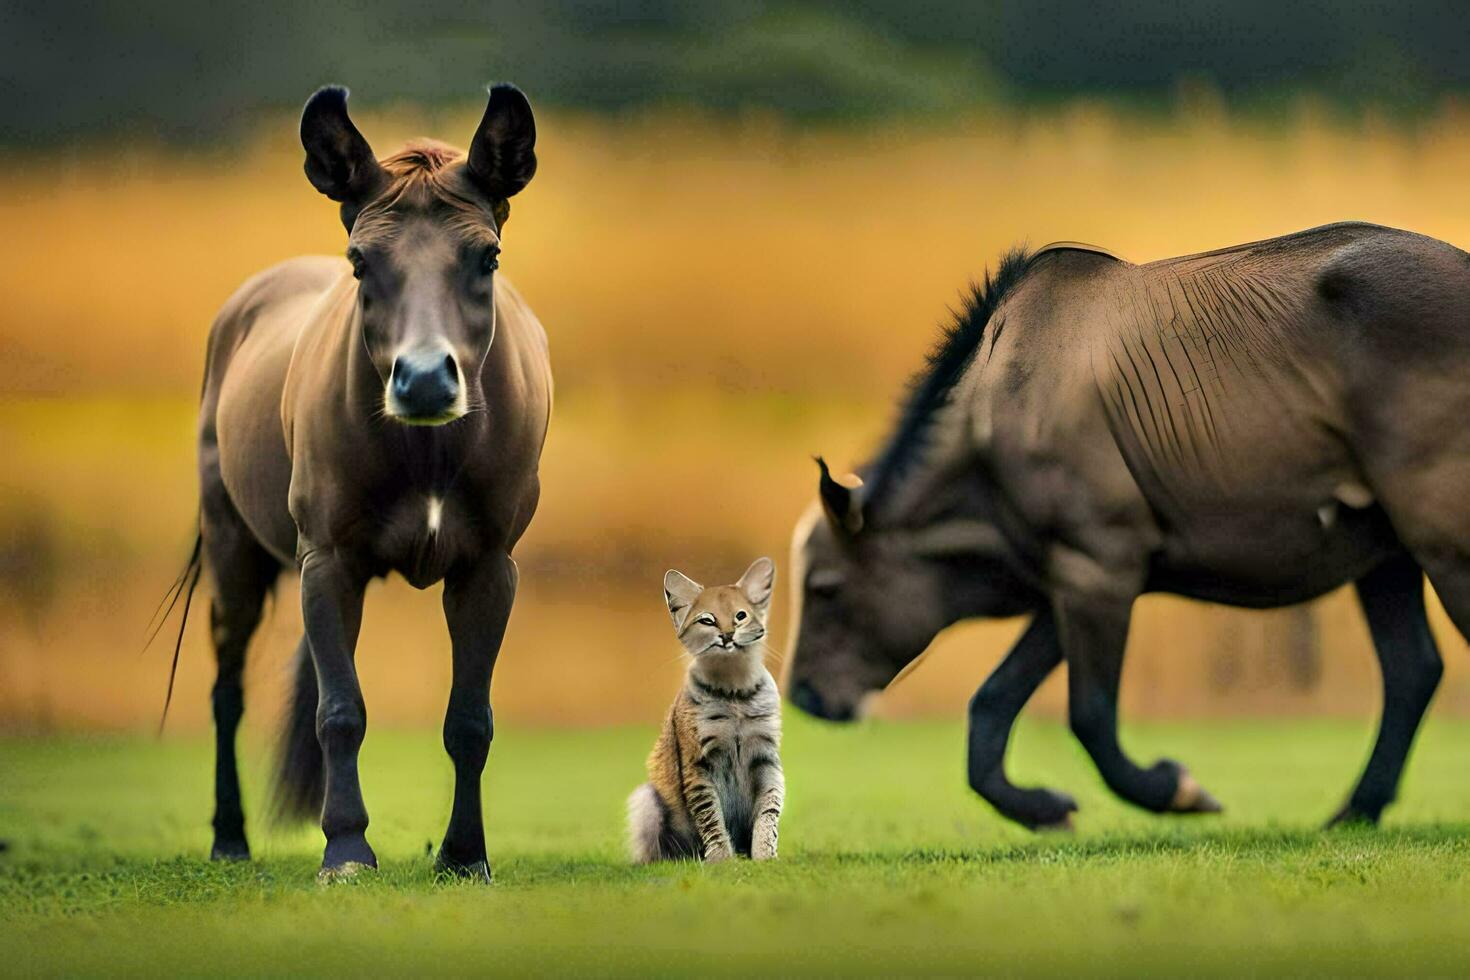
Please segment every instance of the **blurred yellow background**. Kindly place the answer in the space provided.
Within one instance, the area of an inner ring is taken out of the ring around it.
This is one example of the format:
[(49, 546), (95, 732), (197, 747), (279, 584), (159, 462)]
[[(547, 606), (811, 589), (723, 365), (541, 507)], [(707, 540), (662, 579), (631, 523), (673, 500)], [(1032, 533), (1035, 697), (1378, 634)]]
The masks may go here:
[[(541, 317), (551, 338), (558, 401), (543, 462), (543, 505), (519, 551), (523, 585), (493, 686), (498, 717), (522, 724), (584, 724), (655, 720), (682, 670), (658, 585), (668, 565), (707, 583), (733, 580), (755, 555), (771, 554), (786, 571), (789, 529), (816, 486), (812, 452), (854, 465), (880, 444), (905, 377), (917, 367), (960, 288), (1012, 243), (1075, 238), (1139, 262), (1266, 237), (1340, 219), (1364, 219), (1470, 244), (1470, 113), (1451, 103), (1412, 122), (1330, 113), (1305, 100), (1279, 117), (1239, 116), (1202, 94), (1166, 112), (1137, 112), (1093, 102), (857, 127), (658, 110), (615, 116), (541, 112), (538, 178), (513, 204), (502, 265)], [(344, 249), (337, 211), (304, 180), (294, 118), (283, 112), (231, 147), (186, 151), (141, 148), (7, 152), (0, 165), (0, 669), (0, 727), (23, 730), (144, 728), (158, 721), (172, 649), (166, 639), (139, 653), (149, 614), (187, 555), (195, 512), (193, 422), (206, 334), (215, 311), (243, 277), (288, 255)], [(1124, 684), (1127, 717), (1292, 712), (1374, 715), (1380, 690), (1365, 627), (1348, 592), (1303, 609), (1249, 614), (1152, 596), (1142, 602)], [(358, 659), (372, 724), (436, 723), (448, 692), (449, 648), (437, 599), (394, 580), (371, 591)], [(956, 714), (1020, 628), (1019, 622), (959, 626), (881, 701), (880, 715)], [(252, 655), (248, 701), (252, 724), (275, 716), (299, 625), (294, 583), (284, 582)], [(417, 134), (465, 143), (481, 107), (360, 113), (357, 122), (381, 156)], [(185, 636), (171, 730), (205, 726), (212, 668), (203, 592)], [(1435, 710), (1470, 713), (1470, 658), (1436, 606), (1448, 673)], [(1054, 677), (1036, 704), (1056, 714), (1064, 689)], [(784, 581), (771, 636), (785, 650)]]

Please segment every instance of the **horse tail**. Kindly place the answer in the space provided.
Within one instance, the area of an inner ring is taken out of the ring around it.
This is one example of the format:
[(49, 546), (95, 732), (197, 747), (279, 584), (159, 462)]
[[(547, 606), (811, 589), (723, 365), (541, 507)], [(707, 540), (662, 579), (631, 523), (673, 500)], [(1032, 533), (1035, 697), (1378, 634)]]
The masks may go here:
[(202, 532), (197, 531), (191, 554), (184, 568), (161, 600), (152, 617), (144, 648), (152, 644), (182, 597), (183, 605), (171, 665), (165, 700), (158, 730), (161, 736), (165, 725), (175, 683), (181, 648), (193, 596), (197, 588), (203, 571), (202, 548)]
[(325, 778), (323, 754), (316, 731), (318, 696), (317, 678), (307, 642), (304, 637), (296, 653), (294, 682), (280, 736), (273, 794), (273, 815), (276, 823), (287, 824), (319, 818), (323, 802)]

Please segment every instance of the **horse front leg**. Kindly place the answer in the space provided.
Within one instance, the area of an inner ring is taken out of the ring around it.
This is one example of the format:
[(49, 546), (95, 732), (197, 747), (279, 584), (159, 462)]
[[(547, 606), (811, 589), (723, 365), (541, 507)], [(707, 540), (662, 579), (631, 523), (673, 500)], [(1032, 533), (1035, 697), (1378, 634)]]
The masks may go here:
[(336, 552), (308, 551), (302, 560), (301, 591), (305, 629), (318, 680), (317, 736), (324, 754), (325, 792), (321, 825), (327, 840), (320, 875), (325, 880), (353, 874), (362, 867), (377, 868), (376, 856), (364, 837), (369, 822), (358, 777), (358, 754), (366, 731), (366, 712), (355, 667), (355, 648), (360, 627), (365, 580), (354, 573)]
[(1022, 635), (974, 696), (969, 705), (968, 776), (970, 786), (1003, 816), (1034, 830), (1071, 829), (1071, 814), (1078, 807), (1070, 795), (1043, 788), (1020, 788), (1011, 783), (1004, 770), (1004, 759), (1016, 717), (1047, 676), (1053, 672), (1063, 658), (1052, 610), (1044, 608), (1036, 614)]
[(455, 768), (455, 786), (451, 817), (435, 864), (439, 871), (488, 882), (490, 878), (483, 823), (481, 780), (493, 735), (493, 715), (489, 700), (491, 679), (516, 592), (518, 576), (514, 561), (504, 553), (486, 556), (465, 573), (451, 576), (446, 582), (443, 603), (452, 645), (452, 685), (443, 728), (443, 742)]
[(1125, 647), (1131, 616), (1131, 600), (1068, 591), (1052, 598), (1062, 650), (1068, 666), (1069, 694), (1069, 719), (1073, 732), (1089, 754), (1109, 788), (1127, 802), (1157, 812), (1203, 813), (1220, 811), (1220, 804), (1206, 792), (1180, 763), (1165, 759), (1146, 769), (1137, 766), (1123, 751), (1117, 733), (1117, 704)]

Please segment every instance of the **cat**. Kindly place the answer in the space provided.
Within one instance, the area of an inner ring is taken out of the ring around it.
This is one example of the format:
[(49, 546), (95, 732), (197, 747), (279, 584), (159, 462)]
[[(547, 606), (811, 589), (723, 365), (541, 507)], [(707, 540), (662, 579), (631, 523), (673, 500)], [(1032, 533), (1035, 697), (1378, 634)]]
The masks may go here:
[(739, 854), (758, 860), (775, 859), (785, 784), (779, 754), (781, 729), (779, 692), (763, 661), (761, 651), (776, 569), (769, 558), (757, 558), (736, 584), (705, 588), (673, 569), (664, 578), (665, 598), (678, 638), (691, 658), (686, 680), (675, 699), (647, 763), (649, 782), (638, 787), (628, 799), (631, 854), (635, 863), (686, 858), (720, 861)]

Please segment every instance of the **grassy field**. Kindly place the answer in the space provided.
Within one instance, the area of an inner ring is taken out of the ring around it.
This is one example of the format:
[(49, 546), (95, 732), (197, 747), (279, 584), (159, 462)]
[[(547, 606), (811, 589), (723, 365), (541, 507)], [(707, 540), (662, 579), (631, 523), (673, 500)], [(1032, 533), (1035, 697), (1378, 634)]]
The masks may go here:
[[(501, 731), (486, 779), (495, 885), (479, 887), (435, 882), (427, 854), (447, 818), (450, 777), (435, 734), (372, 731), (363, 752), (364, 784), (383, 870), (352, 884), (323, 888), (314, 882), (319, 843), (314, 831), (255, 836), (257, 864), (215, 867), (207, 863), (209, 746), (193, 739), (74, 738), (0, 741), (0, 942), (7, 975), (378, 973), (797, 973), (1193, 973), (1454, 974), (1470, 969), (1462, 918), (1470, 892), (1470, 724), (1431, 721), (1419, 745), (1401, 801), (1382, 830), (1317, 833), (1366, 756), (1368, 727), (1340, 722), (1241, 722), (1135, 727), (1127, 740), (1142, 759), (1166, 752), (1187, 761), (1229, 808), (1223, 817), (1170, 820), (1130, 811), (1109, 797), (1063, 727), (1042, 721), (1021, 726), (1010, 766), (1018, 779), (1067, 787), (1083, 805), (1077, 836), (1036, 838), (1005, 825), (963, 787), (961, 727), (950, 723), (889, 723), (837, 729), (791, 717), (786, 752), (790, 789), (781, 860), (773, 865), (626, 867), (621, 858), (621, 800), (637, 779), (652, 730)], [(266, 753), (252, 745), (248, 766), (259, 777)]]

